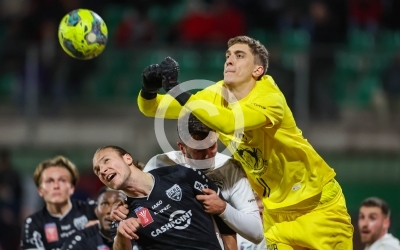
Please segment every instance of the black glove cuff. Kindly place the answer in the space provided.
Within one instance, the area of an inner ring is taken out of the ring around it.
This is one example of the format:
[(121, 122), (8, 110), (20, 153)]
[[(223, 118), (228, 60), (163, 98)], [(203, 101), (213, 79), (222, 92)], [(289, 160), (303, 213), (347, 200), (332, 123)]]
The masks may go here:
[(150, 92), (146, 91), (142, 86), (142, 89), (140, 93), (141, 97), (142, 97), (147, 100), (149, 100), (153, 99), (157, 97), (157, 92)]
[[(180, 104), (182, 106), (184, 106), (187, 102), (191, 96), (192, 94), (188, 92), (182, 90), (179, 85), (178, 86), (173, 89), (174, 90), (169, 91), (169, 94), (175, 98)], [(181, 94), (176, 94), (179, 93)]]
[(182, 105), (180, 106), (184, 106), (187, 102), (191, 96), (191, 93), (187, 92), (184, 92), (182, 93), (176, 97), (174, 98)]

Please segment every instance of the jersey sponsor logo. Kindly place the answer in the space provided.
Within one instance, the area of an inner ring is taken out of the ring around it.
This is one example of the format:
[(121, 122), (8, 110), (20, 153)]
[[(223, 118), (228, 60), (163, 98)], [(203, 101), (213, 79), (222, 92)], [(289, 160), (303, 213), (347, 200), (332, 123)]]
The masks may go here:
[(177, 210), (170, 215), (169, 222), (157, 229), (151, 232), (152, 237), (157, 237), (157, 236), (166, 232), (171, 229), (175, 228), (173, 229), (183, 230), (190, 226), (192, 214), (191, 210), (187, 211), (187, 212), (183, 210)]
[(69, 224), (67, 225), (61, 225), (61, 230), (64, 230), (62, 231), (67, 230), (71, 229), (71, 225)]
[(156, 204), (152, 206), (152, 210), (156, 209), (156, 208), (162, 204), (162, 200), (159, 200)]
[(85, 228), (85, 227), (88, 222), (87, 216), (83, 215), (79, 217), (74, 219), (73, 222), (74, 226), (79, 230), (81, 230)]
[(253, 199), (249, 199), (248, 202), (249, 203), (255, 202), (257, 200)]
[(195, 181), (194, 186), (194, 188), (200, 191), (201, 193), (204, 188), (208, 188), (208, 185), (207, 184), (203, 184), (197, 181)]
[(174, 185), (170, 188), (167, 190), (166, 191), (167, 196), (171, 199), (176, 201), (180, 201), (182, 196), (182, 191), (179, 185), (177, 184)]
[(267, 108), (259, 104), (255, 103), (250, 103), (253, 105), (262, 109), (266, 109)]
[(104, 245), (97, 246), (97, 250), (109, 250), (111, 249), (107, 246), (103, 244)]
[(62, 238), (66, 238), (70, 236), (76, 232), (76, 230), (74, 229), (66, 232), (61, 233), (60, 236)]
[(153, 222), (153, 219), (148, 209), (144, 207), (139, 207), (134, 210), (136, 214), (141, 221), (142, 226), (144, 227)]
[(45, 224), (45, 233), (47, 242), (55, 242), (59, 240), (57, 227), (55, 223), (49, 223)]
[(158, 211), (159, 212), (154, 212), (155, 215), (160, 214), (169, 209), (170, 208), (171, 208), (170, 204), (167, 205), (163, 208)]

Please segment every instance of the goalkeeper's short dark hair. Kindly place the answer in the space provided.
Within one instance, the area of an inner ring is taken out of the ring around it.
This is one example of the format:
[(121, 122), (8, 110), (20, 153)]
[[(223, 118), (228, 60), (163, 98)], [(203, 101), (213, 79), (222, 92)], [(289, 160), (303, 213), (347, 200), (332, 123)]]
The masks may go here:
[(384, 200), (377, 197), (370, 197), (368, 198), (367, 198), (363, 201), (362, 202), (360, 207), (377, 207), (381, 209), (382, 213), (388, 217), (390, 217), (390, 213), (391, 213), (389, 205)]
[(228, 44), (228, 48), (234, 45), (235, 44), (247, 44), (249, 47), (251, 52), (254, 57), (254, 62), (255, 64), (263, 66), (264, 70), (263, 74), (256, 80), (260, 80), (262, 76), (266, 74), (269, 66), (269, 54), (267, 50), (263, 44), (259, 41), (250, 37), (246, 36), (239, 36), (229, 39)]
[(183, 142), (188, 140), (194, 136), (194, 135), (199, 136), (202, 138), (206, 138), (208, 136), (209, 132), (215, 132), (215, 131), (204, 124), (195, 116), (191, 113), (186, 113), (186, 114), (179, 118), (178, 121), (177, 130), (179, 139), (183, 144)]

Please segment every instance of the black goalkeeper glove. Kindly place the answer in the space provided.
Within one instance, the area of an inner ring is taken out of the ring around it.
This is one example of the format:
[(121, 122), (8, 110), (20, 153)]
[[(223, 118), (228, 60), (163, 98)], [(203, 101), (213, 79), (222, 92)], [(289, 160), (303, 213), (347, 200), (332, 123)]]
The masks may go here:
[(162, 78), (162, 86), (166, 92), (167, 92), (179, 84), (178, 80), (179, 72), (179, 65), (175, 60), (168, 56), (169, 57), (166, 57), (164, 61), (162, 61), (160, 65)]
[[(163, 61), (162, 61), (160, 65), (162, 77), (162, 86), (165, 91), (168, 92), (176, 86), (179, 85), (178, 79), (179, 73), (179, 65), (175, 60), (170, 57), (165, 57), (167, 58)], [(192, 95), (188, 92), (184, 91), (178, 87), (174, 89), (174, 94), (171, 90), (170, 94), (175, 97), (176, 100), (183, 106), (184, 106), (190, 97)]]
[(156, 97), (158, 92), (162, 87), (162, 78), (160, 65), (156, 64), (153, 64), (148, 66), (143, 70), (142, 75), (142, 89), (141, 96), (145, 98), (146, 99), (152, 99)]

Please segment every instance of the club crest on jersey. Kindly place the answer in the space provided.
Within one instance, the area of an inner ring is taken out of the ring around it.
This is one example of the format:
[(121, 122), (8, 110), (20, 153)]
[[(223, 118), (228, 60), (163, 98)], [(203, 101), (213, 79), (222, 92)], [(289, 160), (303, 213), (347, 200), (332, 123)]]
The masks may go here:
[(110, 250), (110, 248), (108, 246), (104, 245), (99, 245), (101, 246), (97, 246), (97, 250)]
[(167, 190), (166, 191), (167, 196), (171, 199), (176, 201), (180, 201), (182, 197), (182, 191), (179, 185), (177, 184), (174, 185), (170, 188)]
[(79, 217), (74, 219), (73, 222), (74, 226), (79, 230), (81, 230), (85, 228), (85, 227), (88, 222), (87, 216), (83, 215)]
[(53, 242), (55, 242), (59, 240), (58, 236), (58, 232), (57, 227), (55, 223), (47, 223), (49, 224), (45, 224), (45, 231), (46, 239), (48, 243)]
[(134, 210), (137, 216), (140, 220), (143, 227), (144, 227), (153, 222), (153, 219), (148, 209), (144, 207), (139, 207)]
[(202, 189), (207, 188), (208, 188), (208, 185), (206, 184), (203, 185), (203, 184), (197, 181), (195, 181), (194, 186), (194, 188), (200, 191), (201, 193), (202, 191)]

